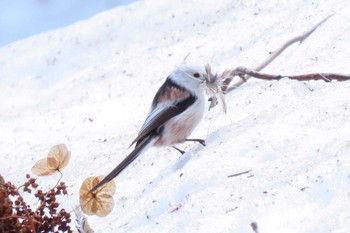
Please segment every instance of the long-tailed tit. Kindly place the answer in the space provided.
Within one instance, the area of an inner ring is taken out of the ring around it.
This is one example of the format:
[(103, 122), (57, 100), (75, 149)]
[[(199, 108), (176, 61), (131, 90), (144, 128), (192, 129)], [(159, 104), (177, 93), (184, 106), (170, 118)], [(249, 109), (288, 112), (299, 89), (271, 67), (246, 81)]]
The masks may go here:
[(204, 145), (204, 140), (194, 139), (187, 139), (203, 117), (206, 99), (204, 95), (205, 89), (205, 84), (206, 72), (204, 67), (183, 65), (175, 68), (167, 78), (163, 85), (159, 89), (154, 98), (148, 115), (139, 133), (130, 146), (135, 144), (134, 150), (112, 171), (98, 184), (89, 192), (92, 192), (113, 179), (119, 174), (144, 151), (151, 146), (172, 146), (181, 152), (182, 151), (173, 146), (186, 140), (193, 141), (198, 141)]

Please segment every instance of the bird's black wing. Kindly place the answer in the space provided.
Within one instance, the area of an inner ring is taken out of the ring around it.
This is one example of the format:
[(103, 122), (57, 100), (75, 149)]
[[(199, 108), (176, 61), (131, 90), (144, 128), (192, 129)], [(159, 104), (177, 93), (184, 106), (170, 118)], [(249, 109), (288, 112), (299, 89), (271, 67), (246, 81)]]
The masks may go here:
[(168, 79), (159, 90), (156, 95), (154, 99), (152, 104), (151, 111), (145, 121), (137, 137), (133, 141), (130, 146), (137, 142), (141, 139), (160, 127), (167, 121), (172, 118), (178, 115), (184, 111), (196, 101), (196, 97), (181, 87), (172, 82), (172, 81)]

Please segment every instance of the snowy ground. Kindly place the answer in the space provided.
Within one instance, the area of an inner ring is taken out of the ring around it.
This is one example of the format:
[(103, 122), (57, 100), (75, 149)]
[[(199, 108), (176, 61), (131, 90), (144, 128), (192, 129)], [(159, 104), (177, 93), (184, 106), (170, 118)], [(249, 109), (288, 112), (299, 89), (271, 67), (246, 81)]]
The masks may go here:
[[(349, 67), (350, 53), (350, 5), (347, 0), (339, 1), (324, 0), (320, 1), (299, 0), (291, 1), (231, 1), (227, 0), (207, 1), (153, 1), (149, 0), (114, 9), (68, 27), (46, 33), (0, 48), (0, 97), (3, 101), (0, 107), (0, 170), (5, 179), (21, 182), (36, 160), (45, 157), (51, 146), (64, 142), (72, 152), (72, 159), (63, 172), (70, 193), (65, 205), (68, 209), (77, 204), (80, 185), (87, 176), (108, 174), (129, 152), (127, 148), (136, 135), (147, 113), (154, 94), (174, 65), (179, 65), (190, 51), (187, 63), (201, 65), (210, 64), (218, 72), (241, 65), (253, 67), (265, 59), (268, 54), (288, 39), (305, 31), (329, 14), (337, 13), (301, 44), (292, 46), (264, 71), (279, 74), (298, 74), (312, 72), (350, 73)], [(326, 83), (322, 81), (298, 82), (285, 79), (273, 82), (252, 80), (227, 96), (228, 112), (226, 116), (218, 109), (208, 112), (192, 138), (206, 138), (207, 146), (188, 143), (178, 146), (188, 152), (181, 157), (177, 151), (168, 148), (150, 149), (116, 179), (115, 209), (107, 218), (89, 217), (90, 224), (98, 232), (252, 232), (250, 223), (257, 222), (260, 233), (289, 232), (307, 233), (350, 232), (350, 82), (338, 82)], [(38, 178), (43, 187), (54, 185), (58, 176)], [(229, 175), (250, 170), (249, 174), (228, 178)]]

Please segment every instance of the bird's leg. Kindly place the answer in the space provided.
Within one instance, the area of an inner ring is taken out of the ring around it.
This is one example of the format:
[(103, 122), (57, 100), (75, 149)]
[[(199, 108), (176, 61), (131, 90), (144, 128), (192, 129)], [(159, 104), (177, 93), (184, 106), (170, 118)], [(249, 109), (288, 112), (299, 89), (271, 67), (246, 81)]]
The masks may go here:
[(172, 147), (175, 149), (183, 155), (183, 154), (186, 152), (174, 146)]
[[(204, 146), (206, 146), (205, 141), (206, 140), (200, 139), (185, 139), (185, 141), (197, 142)], [(178, 151), (179, 151), (182, 155), (186, 152), (174, 146), (171, 146)]]
[(205, 141), (206, 140), (200, 139), (185, 139), (185, 141), (188, 141), (197, 142), (204, 146), (206, 146)]

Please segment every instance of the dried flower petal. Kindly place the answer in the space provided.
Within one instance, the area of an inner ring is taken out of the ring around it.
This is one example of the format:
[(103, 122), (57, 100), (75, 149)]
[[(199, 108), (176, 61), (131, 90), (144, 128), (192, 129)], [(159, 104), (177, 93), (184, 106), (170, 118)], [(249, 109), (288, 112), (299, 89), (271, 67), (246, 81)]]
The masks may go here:
[(70, 159), (70, 151), (68, 151), (67, 146), (64, 144), (60, 144), (56, 145), (51, 148), (47, 158), (43, 159), (40, 160), (35, 163), (31, 170), (35, 175), (42, 176), (46, 176), (51, 175), (58, 171), (63, 169), (68, 163)]
[(96, 215), (100, 217), (105, 217), (113, 210), (114, 204), (113, 194), (114, 194), (116, 190), (116, 186), (114, 181), (109, 182), (102, 187), (98, 189), (94, 192), (90, 193), (90, 190), (100, 182), (105, 176), (100, 176), (98, 177), (88, 177), (83, 183), (80, 189), (80, 205), (82, 210), (85, 214), (92, 215)]
[(50, 150), (49, 154), (48, 155), (48, 165), (50, 169), (60, 170), (67, 166), (68, 163), (71, 155), (70, 152), (65, 144), (60, 144), (53, 146)]
[(46, 176), (54, 174), (57, 170), (50, 169), (48, 166), (48, 159), (46, 158), (44, 159), (40, 159), (42, 160), (37, 161), (31, 169), (32, 173), (33, 173), (38, 176)]

